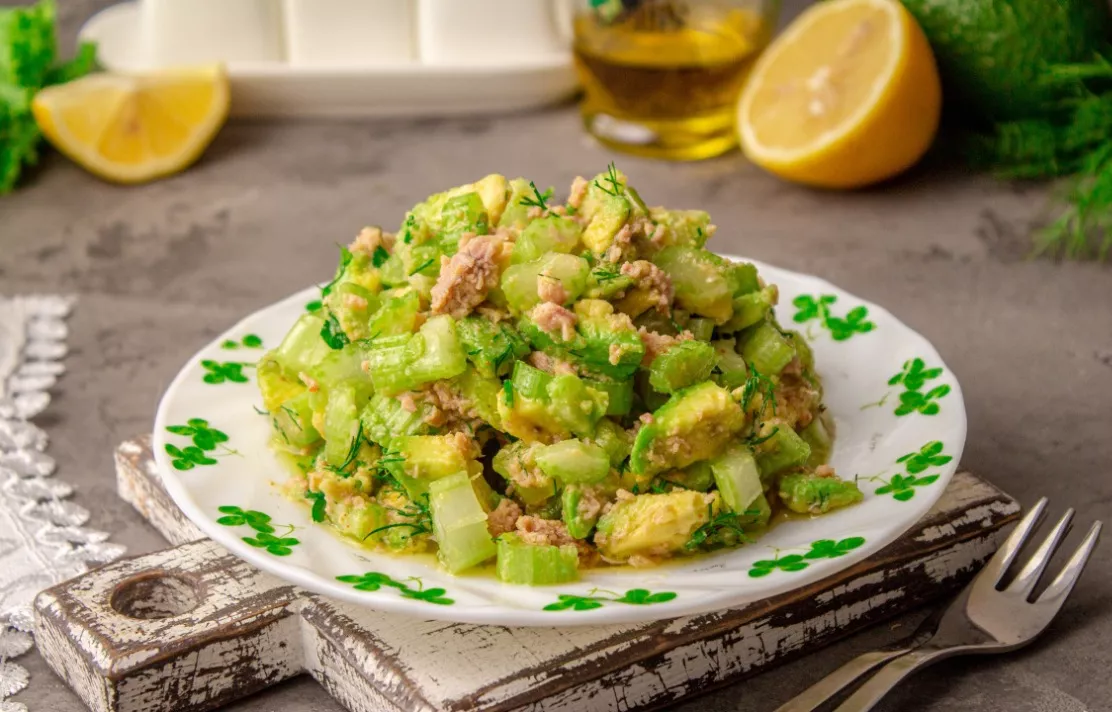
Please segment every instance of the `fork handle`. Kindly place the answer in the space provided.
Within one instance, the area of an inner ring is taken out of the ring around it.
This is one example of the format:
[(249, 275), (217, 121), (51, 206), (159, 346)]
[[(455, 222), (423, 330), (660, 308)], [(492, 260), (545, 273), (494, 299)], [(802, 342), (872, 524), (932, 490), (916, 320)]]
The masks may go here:
[(863, 654), (851, 660), (810, 687), (780, 707), (774, 712), (813, 712), (840, 692), (877, 667), (909, 653), (910, 647), (889, 651), (876, 651)]
[(914, 672), (943, 659), (961, 654), (961, 648), (945, 648), (943, 649), (917, 649), (893, 660), (883, 667), (870, 679), (841, 705), (834, 712), (868, 712), (890, 691), (901, 681)]

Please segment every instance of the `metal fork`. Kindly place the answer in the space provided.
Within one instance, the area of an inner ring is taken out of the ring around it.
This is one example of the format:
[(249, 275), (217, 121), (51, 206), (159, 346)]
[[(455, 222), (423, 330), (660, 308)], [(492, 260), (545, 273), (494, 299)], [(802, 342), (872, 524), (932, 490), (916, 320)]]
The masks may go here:
[(775, 712), (812, 712), (880, 665), (885, 665), (834, 712), (868, 712), (896, 685), (915, 671), (946, 658), (967, 654), (993, 654), (1013, 651), (1031, 642), (1046, 629), (1072, 591), (1099, 540), (1102, 522), (1096, 521), (1056, 578), (1036, 599), (1032, 596), (1051, 559), (1070, 529), (1074, 511), (1069, 508), (1012, 581), (1004, 585), (1004, 577), (1043, 519), (1048, 499), (1042, 498), (1024, 517), (986, 566), (941, 614), (930, 616), (908, 640), (891, 647), (859, 656), (779, 708)]

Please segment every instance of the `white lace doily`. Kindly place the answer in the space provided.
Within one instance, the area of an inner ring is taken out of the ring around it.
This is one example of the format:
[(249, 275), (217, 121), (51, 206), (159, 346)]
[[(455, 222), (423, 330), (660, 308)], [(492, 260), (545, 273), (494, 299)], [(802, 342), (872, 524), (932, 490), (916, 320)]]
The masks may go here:
[(65, 320), (72, 307), (72, 299), (55, 296), (0, 298), (0, 573), (0, 674), (0, 712), (26, 712), (26, 706), (7, 699), (28, 685), (28, 672), (12, 660), (33, 647), (31, 603), (40, 590), (83, 573), (90, 567), (120, 557), (125, 548), (108, 542), (106, 533), (83, 527), (90, 515), (87, 510), (69, 499), (74, 488), (53, 477), (56, 463), (47, 453), (48, 435), (30, 421), (50, 403), (49, 390), (63, 373), (67, 331)]

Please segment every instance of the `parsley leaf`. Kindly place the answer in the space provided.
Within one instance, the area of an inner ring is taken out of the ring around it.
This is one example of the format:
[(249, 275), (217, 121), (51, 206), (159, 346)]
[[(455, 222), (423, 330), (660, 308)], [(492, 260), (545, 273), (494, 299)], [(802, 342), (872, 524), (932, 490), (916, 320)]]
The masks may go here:
[(378, 245), (375, 249), (372, 255), (372, 263), (375, 268), (379, 268), (389, 259), (390, 255), (388, 251), (381, 245)]
[(311, 517), (314, 522), (324, 522), (326, 518), (326, 507), (327, 505), (326, 498), (323, 492), (306, 491), (305, 498), (312, 501)]
[(353, 255), (346, 247), (341, 246), (341, 255), (340, 262), (334, 277), (328, 284), (321, 288), (321, 296), (326, 297), (330, 294), (334, 287), (343, 277), (347, 267), (351, 262)]
[(335, 314), (330, 312), (320, 332), (322, 338), (329, 347), (334, 350), (340, 350), (349, 343), (349, 339), (343, 330)]

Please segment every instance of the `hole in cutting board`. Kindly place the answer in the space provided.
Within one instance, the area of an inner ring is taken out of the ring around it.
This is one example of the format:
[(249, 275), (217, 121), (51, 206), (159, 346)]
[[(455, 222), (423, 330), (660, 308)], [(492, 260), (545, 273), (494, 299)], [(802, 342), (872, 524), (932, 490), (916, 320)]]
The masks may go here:
[(198, 606), (201, 600), (199, 587), (195, 582), (179, 576), (157, 571), (152, 571), (128, 579), (120, 583), (111, 594), (110, 605), (114, 610), (126, 616), (138, 619), (159, 619), (168, 618), (188, 613)]

